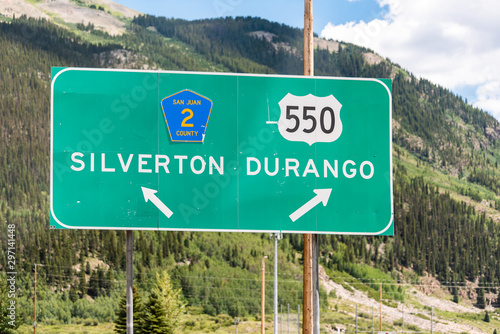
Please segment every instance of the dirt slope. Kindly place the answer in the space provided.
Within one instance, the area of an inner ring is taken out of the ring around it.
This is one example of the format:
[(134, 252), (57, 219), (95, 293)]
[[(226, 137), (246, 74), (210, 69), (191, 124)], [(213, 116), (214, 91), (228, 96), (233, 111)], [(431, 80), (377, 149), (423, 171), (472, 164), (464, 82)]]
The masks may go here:
[[(23, 0), (0, 0), (0, 13), (9, 17), (24, 15), (37, 18), (43, 18), (51, 20), (54, 18), (60, 19), (67, 23), (75, 24), (80, 23), (87, 24), (92, 23), (96, 28), (104, 31), (112, 35), (118, 35), (125, 32), (125, 22), (129, 20), (140, 13), (132, 9), (126, 7), (111, 0), (87, 0), (78, 2), (71, 0), (42, 0), (33, 4)], [(89, 8), (93, 4), (96, 8)], [(100, 5), (104, 10), (99, 10)]]
[[(321, 265), (320, 268), (320, 281), (328, 295), (333, 289), (343, 302), (348, 301), (359, 306), (359, 311), (371, 314), (372, 308), (379, 309), (379, 303), (352, 287), (354, 292), (350, 292), (341, 285), (336, 283), (329, 279)], [(419, 291), (411, 289), (410, 294), (416, 300), (427, 306), (432, 306), (437, 310), (457, 312), (467, 312), (476, 313), (480, 312), (478, 309), (470, 306), (458, 305), (450, 301), (444, 300), (426, 295)], [(435, 332), (444, 333), (458, 333), (481, 334), (486, 334), (486, 333), (471, 325), (452, 322), (448, 319), (442, 319), (434, 313), (432, 327)], [(414, 325), (426, 331), (431, 331), (431, 322), (416, 315), (418, 314), (425, 317), (430, 318), (429, 312), (416, 307), (409, 303), (404, 305), (404, 323)], [(383, 321), (391, 323), (402, 320), (402, 315), (403, 305), (399, 302), (397, 308), (382, 305)]]

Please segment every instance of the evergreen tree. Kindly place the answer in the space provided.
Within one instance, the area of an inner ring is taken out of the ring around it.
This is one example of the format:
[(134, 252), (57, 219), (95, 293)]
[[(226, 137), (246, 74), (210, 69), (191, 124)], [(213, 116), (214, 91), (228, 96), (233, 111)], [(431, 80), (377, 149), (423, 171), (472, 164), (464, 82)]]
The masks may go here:
[(169, 326), (166, 315), (166, 311), (165, 306), (162, 301), (158, 290), (154, 289), (149, 297), (148, 301), (145, 306), (144, 316), (142, 325), (145, 332), (155, 334), (173, 334), (175, 329), (174, 327)]
[(486, 322), (488, 322), (489, 324), (490, 320), (490, 319), (488, 311), (486, 311), (485, 314), (483, 321)]
[(80, 270), (79, 277), (79, 288), (78, 288), (80, 296), (81, 297), (83, 298), (85, 296), (87, 292), (87, 288), (86, 275), (84, 270)]
[(10, 318), (10, 310), (9, 310), (11, 298), (8, 298), (8, 292), (7, 288), (5, 284), (5, 278), (1, 276), (0, 283), (0, 333), (5, 334), (14, 334), (19, 326), (20, 325), (19, 316), (14, 319)]
[(453, 290), (453, 302), (457, 303), (457, 304), (459, 303), (458, 288), (459, 287), (454, 287)]
[(477, 297), (477, 303), (476, 303), (478, 308), (484, 309), (486, 306), (485, 300), (484, 289), (480, 287), (476, 289), (478, 294)]
[(170, 334), (174, 333), (176, 328), (179, 326), (180, 316), (184, 311), (185, 305), (181, 300), (181, 289), (174, 290), (170, 277), (166, 270), (159, 274), (157, 274), (157, 281), (156, 286), (153, 290), (145, 307), (145, 311), (143, 328), (146, 333)]
[(99, 283), (96, 271), (92, 271), (92, 272), (89, 279), (87, 290), (87, 295), (93, 298), (95, 298), (99, 296)]
[[(142, 327), (143, 319), (143, 311), (142, 298), (141, 296), (135, 287), (133, 287), (133, 319), (134, 333), (138, 334), (142, 334), (149, 333), (144, 331)], [(126, 319), (126, 293), (120, 301), (119, 308), (116, 314), (117, 317), (115, 321), (115, 332), (118, 334), (127, 334)]]
[(90, 275), (91, 273), (91, 268), (89, 263), (87, 260), (86, 264), (85, 271), (87, 275)]
[(105, 294), (109, 297), (111, 294), (111, 290), (115, 289), (114, 288), (114, 278), (113, 273), (111, 269), (108, 269), (106, 273), (105, 280), (104, 288), (105, 290)]
[(71, 285), (69, 292), (69, 299), (73, 302), (75, 302), (78, 298), (78, 292), (74, 285)]

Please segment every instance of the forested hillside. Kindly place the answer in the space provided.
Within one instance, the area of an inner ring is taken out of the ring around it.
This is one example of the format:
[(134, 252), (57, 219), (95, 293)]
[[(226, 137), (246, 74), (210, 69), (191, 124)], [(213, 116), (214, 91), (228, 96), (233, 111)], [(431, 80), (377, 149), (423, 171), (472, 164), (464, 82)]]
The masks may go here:
[[(151, 68), (171, 70), (298, 74), (302, 71), (302, 32), (298, 29), (256, 18), (233, 18), (191, 21), (142, 16), (134, 19), (123, 36), (110, 36), (91, 27), (78, 27), (78, 33), (59, 27), (47, 21), (22, 18), (0, 23), (0, 222), (16, 225), (17, 271), (25, 273), (18, 280), (20, 310), (22, 322), (30, 323), (33, 315), (33, 264), (38, 263), (40, 312), (38, 321), (68, 323), (76, 319), (94, 318), (101, 322), (114, 320), (120, 297), (124, 293), (125, 269), (125, 233), (121, 231), (49, 230), (50, 66), (63, 66)], [(383, 286), (385, 293), (397, 300), (404, 300), (404, 289), (395, 283), (413, 282), (425, 273), (433, 276), (455, 294), (469, 282), (476, 282), (492, 303), (497, 301), (500, 271), (499, 187), (500, 131), (498, 122), (488, 114), (472, 107), (448, 90), (416, 77), (387, 60), (370, 64), (365, 56), (370, 50), (343, 43), (338, 50), (320, 49), (315, 50), (315, 75), (393, 78), (394, 193), (395, 237), (320, 236), (321, 263), (331, 275), (347, 275), (365, 280), (367, 292), (376, 297), (376, 289), (366, 268), (372, 267), (383, 280), (394, 283)], [(138, 289), (146, 296), (154, 280), (154, 274), (164, 267), (169, 270), (175, 286), (182, 289), (183, 296), (190, 307), (212, 315), (223, 313), (233, 316), (257, 316), (260, 311), (259, 280), (261, 260), (266, 255), (273, 261), (272, 242), (267, 234), (170, 232), (142, 232), (135, 232), (134, 277)], [(298, 305), (302, 299), (301, 273), (302, 235), (289, 234), (280, 243), (280, 303)], [(271, 41), (251, 35), (255, 30), (274, 34)], [(0, 268), (5, 271), (7, 260), (5, 252), (0, 252)], [(7, 235), (2, 230), (0, 237), (2, 249), (7, 249)], [(269, 282), (267, 303), (271, 308), (272, 290)], [(119, 59), (115, 57), (117, 50), (128, 56)], [(322, 295), (322, 307), (327, 307), (326, 295)]]

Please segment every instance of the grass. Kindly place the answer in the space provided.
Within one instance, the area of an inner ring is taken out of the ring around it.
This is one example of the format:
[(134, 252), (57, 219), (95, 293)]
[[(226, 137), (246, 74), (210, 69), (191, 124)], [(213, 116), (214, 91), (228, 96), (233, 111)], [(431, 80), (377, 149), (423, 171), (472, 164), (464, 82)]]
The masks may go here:
[[(190, 314), (183, 316), (182, 325), (179, 329), (179, 333), (206, 334), (204, 333), (228, 334), (237, 332), (233, 317), (226, 315), (211, 316), (190, 308)], [(321, 313), (321, 325), (322, 331), (330, 332), (339, 325), (353, 333), (356, 329), (355, 304), (345, 300), (330, 300), (330, 310)], [(492, 333), (494, 329), (500, 328), (500, 319), (490, 317), (491, 323), (483, 322), (484, 313), (465, 313), (435, 310), (434, 323), (448, 324), (444, 320), (460, 324), (471, 325), (486, 333)], [(85, 326), (81, 324), (53, 325), (39, 324), (37, 330), (41, 333), (53, 334), (57, 333), (78, 334), (112, 334), (115, 325), (111, 323), (101, 323), (96, 326)], [(359, 332), (370, 332), (374, 326), (377, 333), (380, 319), (376, 311), (372, 316), (372, 308), (366, 308), (362, 305), (358, 305), (358, 311), (357, 328)], [(253, 317), (239, 318), (238, 331), (242, 333), (255, 333), (260, 331), (260, 320)], [(403, 323), (402, 319), (390, 321), (383, 317), (382, 327), (384, 331), (401, 331)], [(412, 332), (424, 332), (424, 329), (405, 321), (405, 331)], [(266, 333), (273, 330), (272, 314), (267, 314), (265, 323)], [(24, 325), (19, 328), (18, 333), (25, 334), (34, 332), (32, 326)], [(290, 332), (296, 333), (297, 328), (295, 324), (297, 314), (293, 314), (290, 323)], [(415, 314), (426, 321), (431, 319), (423, 315)], [(287, 329), (286, 315), (283, 323), (284, 329)], [(337, 305), (338, 312), (334, 310), (333, 305)], [(434, 334), (444, 334), (435, 331)]]
[[(184, 320), (181, 328), (179, 328), (179, 333), (203, 334), (208, 333), (224, 334), (235, 333), (236, 327), (233, 318), (227, 315), (219, 315), (215, 317), (204, 314), (202, 315), (196, 315), (186, 316)], [(114, 334), (114, 323), (102, 323), (95, 326), (88, 326), (72, 324), (64, 324), (54, 325), (38, 324), (37, 331), (41, 333), (48, 334), (64, 333), (65, 334)], [(238, 331), (242, 333), (255, 333), (260, 331), (261, 322), (254, 319), (247, 319), (238, 323)], [(22, 334), (29, 334), (33, 333), (33, 327), (28, 325), (23, 325), (18, 329), (17, 333)], [(266, 332), (272, 332), (273, 326), (270, 315), (265, 325)]]
[(4, 15), (0, 13), (0, 21), (7, 22), (12, 22), (13, 19), (11, 17), (5, 16)]
[[(62, 333), (69, 334), (114, 334), (114, 323), (103, 323), (96, 326), (85, 326), (82, 324), (78, 325), (74, 324), (54, 325), (47, 325), (39, 323), (37, 327), (37, 332), (48, 334)], [(33, 333), (33, 326), (23, 325), (18, 330), (18, 334), (29, 334)]]
[(32, 5), (34, 5), (41, 2), (43, 0), (24, 0), (27, 2)]

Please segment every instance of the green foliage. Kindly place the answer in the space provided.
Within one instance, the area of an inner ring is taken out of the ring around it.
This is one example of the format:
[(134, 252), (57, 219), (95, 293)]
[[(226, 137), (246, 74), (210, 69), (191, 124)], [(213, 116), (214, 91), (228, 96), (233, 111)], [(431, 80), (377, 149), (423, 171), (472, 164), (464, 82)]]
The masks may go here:
[(490, 320), (490, 317), (488, 311), (485, 311), (485, 315), (483, 320), (484, 322), (488, 322), (489, 324)]
[(500, 272), (500, 264), (497, 258), (491, 255), (499, 251), (500, 231), (500, 226), (489, 219), (483, 214), (477, 215), (474, 208), (452, 198), (448, 192), (441, 193), (437, 187), (430, 185), (421, 177), (409, 178), (405, 169), (397, 167), (395, 171), (394, 196), (394, 205), (396, 221), (403, 223), (397, 224), (394, 241), (394, 256), (398, 263), (407, 267), (412, 267), (420, 276), (425, 271), (437, 276), (439, 280), (446, 282), (450, 281), (454, 272), (461, 282), (468, 278), (472, 280), (481, 275), (492, 281), (496, 274)]
[(149, 299), (145, 306), (144, 322), (143, 327), (147, 333), (168, 334), (174, 333), (174, 328), (170, 327), (167, 323), (167, 319), (165, 316), (165, 309), (160, 297), (157, 291), (153, 291), (149, 297)]
[(453, 290), (453, 302), (457, 303), (458, 305), (459, 301), (458, 288), (456, 287), (454, 287)]
[[(476, 306), (481, 309), (485, 309), (486, 305), (485, 300), (484, 289), (480, 287), (476, 289), (477, 295), (477, 297)], [(488, 318), (489, 320), (489, 315)]]
[[(291, 31), (295, 36), (300, 34), (299, 30), (256, 18), (230, 18), (207, 20), (190, 22), (184, 20), (159, 18), (148, 15), (136, 17), (133, 22), (142, 27), (155, 27), (157, 31), (165, 37), (178, 39), (191, 46), (198, 52), (213, 62), (222, 64), (232, 72), (261, 73), (275, 73), (270, 67), (261, 64), (272, 63), (275, 56), (272, 46), (266, 41), (252, 37), (248, 33), (256, 30), (256, 26), (269, 31), (286, 31), (288, 36)], [(296, 63), (301, 67), (299, 58), (293, 57)]]
[(174, 289), (168, 273), (165, 269), (161, 274), (157, 274), (156, 278), (157, 282), (151, 293), (145, 306), (142, 321), (142, 330), (146, 333), (169, 334), (173, 334), (179, 326), (180, 320), (180, 316), (185, 310), (185, 305), (181, 300), (181, 289)]
[(94, 24), (90, 22), (86, 25), (82, 23), (77, 23), (76, 25), (77, 29), (84, 31), (93, 31), (95, 28)]
[(0, 333), (4, 334), (14, 334), (21, 323), (19, 320), (19, 314), (17, 314), (19, 309), (19, 305), (16, 305), (17, 301), (16, 298), (11, 298), (6, 282), (7, 282), (6, 277), (2, 275), (0, 278)]
[[(139, 334), (145, 333), (142, 326), (143, 324), (143, 315), (144, 317), (143, 309), (142, 298), (134, 285), (132, 297), (133, 301), (133, 319), (134, 333)], [(120, 301), (119, 307), (116, 313), (115, 328), (115, 332), (118, 334), (127, 334), (127, 321), (126, 303), (127, 305), (126, 296), (126, 292)]]

